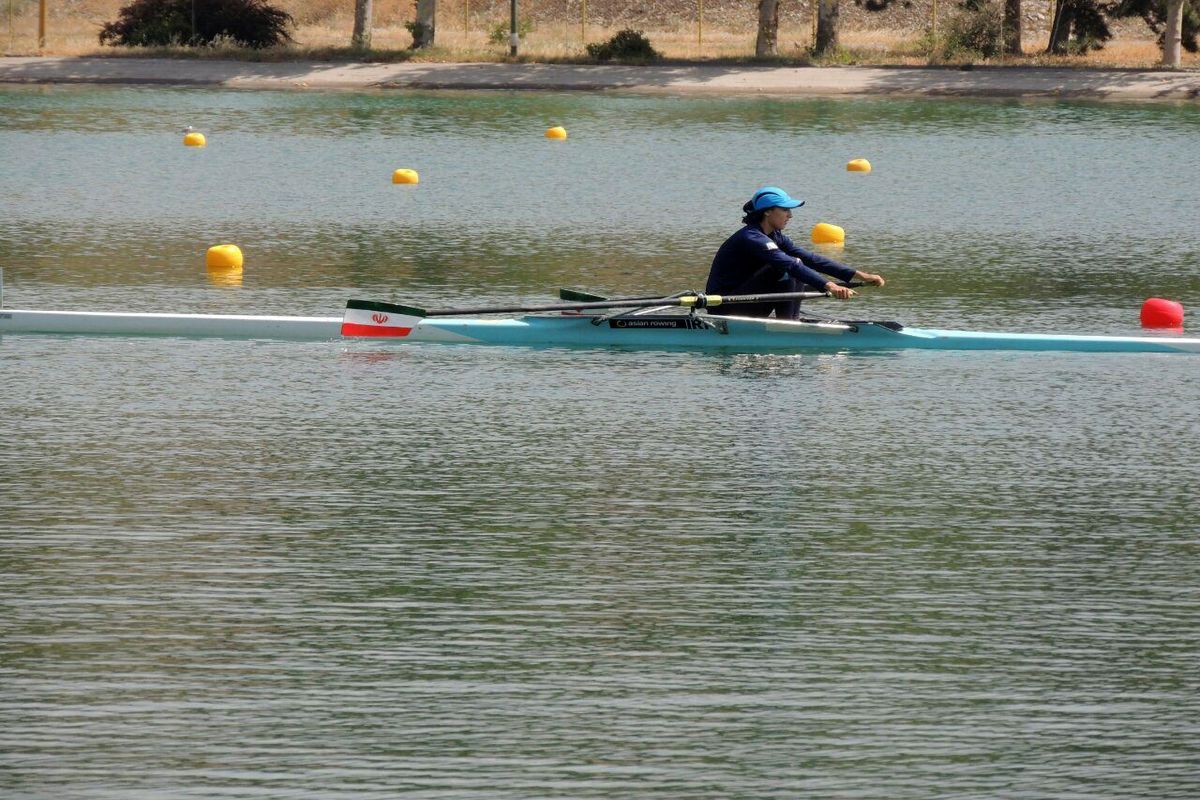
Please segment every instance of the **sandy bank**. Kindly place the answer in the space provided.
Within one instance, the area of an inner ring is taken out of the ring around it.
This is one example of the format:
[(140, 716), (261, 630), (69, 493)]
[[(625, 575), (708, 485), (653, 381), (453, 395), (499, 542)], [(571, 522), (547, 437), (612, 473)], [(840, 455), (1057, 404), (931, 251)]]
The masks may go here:
[(691, 94), (862, 95), (1091, 98), (1125, 100), (1170, 99), (1200, 99), (1200, 72), (1031, 68), (988, 68), (960, 69), (873, 67), (775, 67), (695, 65), (625, 66), (476, 63), (326, 63), (304, 62), (260, 63), (235, 61), (116, 58), (0, 57), (0, 83), (90, 83), (213, 86), (246, 88), (340, 88), (543, 90), (602, 90)]

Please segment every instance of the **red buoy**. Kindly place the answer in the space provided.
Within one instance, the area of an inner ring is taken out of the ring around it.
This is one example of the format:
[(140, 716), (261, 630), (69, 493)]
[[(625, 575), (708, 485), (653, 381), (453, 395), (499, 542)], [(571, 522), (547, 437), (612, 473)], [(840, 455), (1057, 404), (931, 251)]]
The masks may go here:
[(1183, 328), (1184, 309), (1181, 303), (1161, 298), (1149, 298), (1143, 304), (1140, 317), (1142, 326), (1148, 328)]

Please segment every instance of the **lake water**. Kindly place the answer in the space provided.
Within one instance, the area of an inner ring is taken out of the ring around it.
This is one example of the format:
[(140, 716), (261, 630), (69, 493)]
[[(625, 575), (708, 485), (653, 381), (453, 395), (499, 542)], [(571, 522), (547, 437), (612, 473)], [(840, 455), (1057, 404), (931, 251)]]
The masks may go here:
[[(4, 798), (1062, 798), (1200, 797), (1200, 359), (1185, 356), (921, 352), (785, 356), (325, 343), (9, 336), (0, 341), (0, 787)], [(1196, 105), (649, 97), (546, 94), (284, 93), (112, 88), (0, 88), (0, 258), (9, 308), (337, 315), (348, 296), (419, 303), (549, 301), (563, 285), (634, 294), (701, 287), (714, 248), (737, 227), (741, 203), (759, 184), (776, 183), (808, 201), (788, 230), (801, 243), (817, 220), (844, 226), (848, 244), (836, 256), (890, 282), (828, 312), (971, 329), (1133, 333), (1144, 297), (1200, 298), (1200, 109)], [(223, 241), (239, 243), (248, 263), (240, 285), (208, 280), (203, 251)], [(182, 147), (184, 124), (207, 133), (207, 149)], [(391, 185), (398, 167), (420, 170), (420, 186)], [(872, 160), (869, 176), (844, 171), (855, 156)], [(569, 129), (565, 143), (541, 136), (553, 124)]]

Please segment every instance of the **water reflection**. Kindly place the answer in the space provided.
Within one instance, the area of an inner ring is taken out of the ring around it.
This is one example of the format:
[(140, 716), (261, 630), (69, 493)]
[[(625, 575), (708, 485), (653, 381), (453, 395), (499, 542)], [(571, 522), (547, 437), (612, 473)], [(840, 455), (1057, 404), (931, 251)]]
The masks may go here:
[[(474, 138), (481, 135), (514, 138), (542, 132), (551, 120), (575, 120), (569, 130), (614, 136), (629, 125), (641, 130), (678, 130), (735, 132), (753, 129), (792, 136), (798, 133), (885, 134), (900, 130), (922, 134), (957, 131), (972, 136), (1011, 135), (1014, 130), (1049, 126), (1070, 133), (1116, 122), (1114, 140), (1132, 132), (1193, 134), (1200, 123), (1200, 114), (1192, 103), (1125, 103), (1003, 99), (989, 100), (932, 99), (731, 97), (719, 98), (658, 97), (512, 92), (401, 91), (313, 92), (239, 92), (181, 88), (171, 90), (170, 111), (181, 122), (201, 130), (275, 133), (286, 129), (290, 134), (328, 138), (384, 134)], [(21, 131), (75, 130), (83, 133), (149, 131), (162, 128), (162, 89), (141, 87), (5, 86), (0, 93), (8, 112), (0, 122), (0, 130)]]
[(207, 270), (206, 274), (208, 282), (213, 286), (229, 288), (241, 287), (243, 284), (243, 279), (244, 275), (242, 270)]

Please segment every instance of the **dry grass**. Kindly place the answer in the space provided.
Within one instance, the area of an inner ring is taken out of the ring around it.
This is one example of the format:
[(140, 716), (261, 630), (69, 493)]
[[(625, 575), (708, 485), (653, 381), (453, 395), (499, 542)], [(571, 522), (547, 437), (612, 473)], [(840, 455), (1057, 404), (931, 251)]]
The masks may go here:
[[(562, 62), (586, 60), (585, 42), (603, 41), (624, 27), (642, 29), (657, 49), (672, 61), (749, 61), (753, 59), (755, 18), (752, 4), (745, 9), (714, 6), (700, 31), (695, 15), (676, 15), (666, 24), (645, 17), (597, 19), (581, 24), (577, 6), (567, 22), (537, 18), (521, 45), (521, 61)], [(411, 36), (404, 25), (412, 19), (412, 0), (376, 0), (370, 60), (460, 61), (506, 61), (508, 44), (490, 41), (494, 31), (507, 29), (507, 3), (486, 5), (493, 0), (450, 0), (439, 7), (438, 47), (418, 53), (410, 50)], [(124, 0), (65, 0), (53, 4), (48, 18), (46, 48), (37, 48), (38, 0), (0, 0), (0, 37), (5, 55), (130, 55), (129, 50), (99, 47), (96, 36), (102, 24), (115, 18)], [(347, 0), (278, 0), (277, 4), (297, 18), (293, 45), (257, 54), (231, 48), (157, 50), (146, 55), (249, 58), (265, 60), (320, 59), (349, 60), (360, 56), (348, 49), (352, 4)], [(841, 53), (823, 63), (906, 65), (930, 63), (919, 47), (921, 15), (909, 13), (905, 29), (878, 27), (885, 19), (844, 13), (840, 33)], [(1052, 57), (1042, 54), (1047, 36), (1032, 23), (1024, 33), (1026, 57), (990, 62), (1005, 64), (1144, 68), (1157, 67), (1161, 56), (1152, 33), (1139, 23), (1118, 23), (1117, 37), (1102, 50), (1084, 56)], [(810, 16), (799, 8), (781, 19), (778, 62), (810, 63), (807, 53), (813, 36)], [(1200, 69), (1200, 56), (1184, 53), (1184, 68)]]

